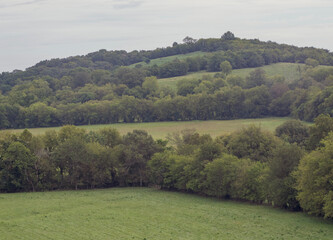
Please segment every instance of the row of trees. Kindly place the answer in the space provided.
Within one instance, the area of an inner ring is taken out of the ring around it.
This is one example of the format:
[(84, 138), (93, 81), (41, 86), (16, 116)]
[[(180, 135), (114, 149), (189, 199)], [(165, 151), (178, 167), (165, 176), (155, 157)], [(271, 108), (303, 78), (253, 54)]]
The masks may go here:
[(5, 104), (0, 105), (1, 112), (0, 119), (1, 128), (15, 128), (45, 126), (55, 126), (67, 124), (83, 125), (84, 124), (101, 124), (123, 122), (141, 122), (164, 121), (225, 119), (257, 117), (268, 116), (270, 99), (267, 87), (258, 87), (247, 90), (243, 90), (238, 87), (226, 91), (220, 91), (214, 94), (200, 94), (184, 96), (170, 97), (154, 100), (142, 99), (138, 99), (132, 96), (127, 96), (111, 101), (91, 101), (81, 104), (59, 105), (55, 108), (40, 102), (35, 103), (26, 108), (15, 105)]
[(232, 68), (230, 62), (226, 60), (219, 64), (221, 71), (213, 76), (207, 75), (199, 79), (187, 79), (179, 80), (175, 89), (168, 87), (160, 87), (156, 77), (145, 77), (145, 70), (133, 68), (119, 68), (113, 75), (106, 71), (89, 71), (82, 69), (73, 70), (70, 77), (65, 77), (60, 80), (55, 78), (47, 77), (22, 82), (4, 94), (0, 94), (0, 129), (7, 128), (14, 128), (56, 126), (67, 124), (73, 124), (77, 125), (125, 122), (132, 122), (227, 119), (242, 118), (252, 118), (268, 116), (291, 116), (307, 121), (311, 121), (322, 113), (332, 115), (333, 77), (333, 68), (315, 67), (310, 65), (299, 67), (299, 80), (288, 82), (281, 76), (267, 76), (261, 68), (253, 71), (245, 78), (231, 74)]
[(114, 129), (104, 129), (94, 132), (89, 132), (73, 126), (62, 127), (58, 132), (48, 131), (43, 135), (33, 136), (26, 130), (18, 135), (0, 132), (0, 192), (35, 191), (62, 189), (100, 188), (118, 186), (141, 186), (154, 185), (160, 188), (199, 193), (220, 198), (240, 199), (258, 203), (264, 203), (292, 210), (302, 209), (310, 213), (333, 219), (333, 188), (331, 183), (333, 168), (333, 119), (326, 115), (322, 115), (316, 119), (314, 126), (309, 127), (298, 120), (287, 121), (277, 128), (275, 135), (264, 131), (259, 127), (251, 126), (230, 134), (213, 139), (208, 135), (200, 135), (193, 130), (188, 129), (181, 132), (169, 134), (166, 140), (155, 140), (144, 131), (135, 130), (122, 136)]
[(41, 136), (33, 136), (29, 131), (25, 130), (20, 135), (16, 135), (2, 132), (0, 136), (0, 187), (1, 191), (9, 192), (24, 191), (37, 191), (59, 189), (72, 189), (119, 186), (142, 186), (147, 183), (145, 170), (147, 161), (151, 158), (154, 153), (162, 151), (165, 146), (165, 142), (161, 141), (155, 142), (150, 135), (143, 131), (134, 131), (122, 137), (116, 129), (103, 129), (99, 131), (86, 133), (83, 129), (72, 126), (63, 126), (59, 132), (49, 131)]
[[(0, 98), (0, 128), (14, 128), (37, 127), (56, 126), (68, 124), (80, 125), (91, 124), (103, 124), (123, 122), (138, 122), (202, 120), (220, 120), (242, 118), (256, 118), (268, 116), (293, 116), (300, 119), (311, 121), (322, 113), (331, 114), (333, 107), (332, 103), (333, 89), (329, 82), (333, 75), (329, 75), (321, 81), (317, 81), (312, 78), (308, 78), (289, 84), (279, 77), (275, 79), (265, 77), (262, 71), (256, 69), (246, 80), (236, 76), (229, 76), (225, 79), (219, 78), (212, 78), (208, 80), (179, 80), (177, 93), (166, 89), (159, 89), (156, 78), (147, 78), (143, 83), (141, 88), (136, 88), (127, 93), (132, 95), (117, 96), (115, 92), (119, 91), (123, 94), (127, 91), (126, 88), (121, 89), (114, 86), (96, 87), (87, 85), (77, 92), (66, 90), (58, 91), (55, 97), (60, 100), (48, 106), (47, 99), (53, 98), (49, 90), (40, 88), (26, 88), (16, 92), (11, 91), (9, 97)], [(26, 105), (29, 101), (33, 104)], [(23, 106), (17, 105), (22, 102)]]

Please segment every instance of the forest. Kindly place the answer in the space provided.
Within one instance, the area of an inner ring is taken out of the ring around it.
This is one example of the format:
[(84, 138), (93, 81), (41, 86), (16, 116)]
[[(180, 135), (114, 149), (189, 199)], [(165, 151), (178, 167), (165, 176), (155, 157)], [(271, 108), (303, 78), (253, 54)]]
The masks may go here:
[[(55, 126), (70, 124), (76, 125), (127, 122), (177, 121), (192, 120), (214, 120), (244, 118), (254, 118), (270, 116), (291, 116), (302, 120), (311, 121), (322, 113), (332, 115), (333, 69), (333, 55), (329, 51), (313, 48), (303, 48), (270, 42), (263, 42), (256, 39), (250, 40), (236, 38), (231, 32), (227, 32), (218, 39), (194, 39), (186, 36), (183, 43), (173, 43), (171, 47), (157, 49), (150, 51), (110, 51), (102, 50), (82, 56), (59, 59), (45, 60), (23, 71), (3, 72), (0, 76), (0, 129)], [(305, 69), (299, 67), (299, 79), (290, 83), (281, 75), (267, 76), (264, 70), (257, 68), (246, 77), (241, 77), (232, 73), (232, 69), (264, 66), (278, 62), (297, 63), (306, 65)], [(168, 77), (181, 76), (200, 71), (215, 72), (215, 76), (204, 76), (200, 79), (186, 79), (178, 81), (176, 89), (168, 87), (159, 87), (158, 79)], [(155, 58), (174, 56), (173, 60), (158, 64), (150, 64)]]

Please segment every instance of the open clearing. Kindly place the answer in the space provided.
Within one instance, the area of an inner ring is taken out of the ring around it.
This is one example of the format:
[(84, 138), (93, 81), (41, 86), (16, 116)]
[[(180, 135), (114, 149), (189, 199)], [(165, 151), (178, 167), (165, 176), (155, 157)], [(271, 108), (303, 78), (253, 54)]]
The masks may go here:
[[(248, 119), (226, 120), (197, 121), (184, 121), (162, 122), (134, 123), (125, 123), (94, 125), (88, 125), (80, 126), (78, 127), (83, 128), (89, 131), (92, 130), (96, 130), (107, 127), (111, 127), (116, 129), (123, 135), (136, 129), (139, 130), (145, 130), (152, 135), (154, 139), (163, 139), (170, 133), (174, 132), (178, 132), (185, 129), (196, 129), (198, 133), (203, 134), (210, 134), (213, 138), (222, 135), (230, 133), (252, 124), (263, 127), (261, 129), (267, 130), (273, 132), (277, 126), (281, 125), (281, 124), (290, 119), (291, 118), (259, 118), (257, 119)], [(59, 130), (61, 127), (56, 127), (52, 128), (34, 128), (28, 129), (31, 133), (36, 135), (40, 134), (44, 134), (48, 130)], [(4, 130), (15, 133), (19, 133), (23, 131), (22, 129), (18, 129), (14, 130)]]
[[(291, 82), (296, 80), (300, 78), (302, 73), (305, 69), (305, 64), (287, 63), (275, 63), (277, 64), (265, 65), (267, 66), (258, 67), (265, 71), (267, 76), (273, 76), (277, 75), (284, 76), (287, 82)], [(163, 87), (167, 86), (173, 89), (177, 89), (177, 82), (182, 79), (201, 79), (205, 76), (213, 77), (217, 72), (212, 72), (200, 71), (202, 72), (190, 73), (185, 76), (183, 76), (168, 78), (158, 79), (159, 87)], [(246, 68), (242, 69), (236, 69), (232, 71), (231, 75), (236, 75), (240, 76), (244, 78), (249, 75), (249, 73), (258, 68)]]
[(0, 239), (123, 239), (249, 239), (332, 239), (333, 233), (333, 222), (309, 216), (303, 213), (289, 212), (269, 207), (207, 198), (194, 195), (143, 188), (112, 188), (114, 189), (71, 191), (62, 191), (31, 193), (0, 194)]
[(177, 59), (179, 60), (183, 60), (189, 57), (202, 57), (206, 55), (211, 55), (212, 53), (203, 52), (199, 51), (195, 51), (197, 52), (193, 52), (185, 54), (181, 54), (165, 57), (160, 58), (152, 59), (148, 64), (144, 62), (140, 62), (130, 65), (130, 67), (135, 67), (136, 65), (147, 66), (151, 66), (155, 65), (159, 66), (165, 63), (171, 62)]

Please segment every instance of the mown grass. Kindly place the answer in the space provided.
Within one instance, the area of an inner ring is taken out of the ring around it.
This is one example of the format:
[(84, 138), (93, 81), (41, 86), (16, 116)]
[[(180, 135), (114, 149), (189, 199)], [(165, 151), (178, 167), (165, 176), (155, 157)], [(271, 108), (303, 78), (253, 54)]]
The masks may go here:
[[(78, 127), (83, 128), (88, 131), (92, 130), (92, 131), (107, 127), (111, 127), (117, 129), (121, 134), (125, 134), (134, 130), (135, 129), (141, 130), (145, 130), (152, 135), (154, 139), (163, 139), (170, 133), (174, 132), (178, 132), (185, 129), (196, 129), (198, 133), (203, 134), (210, 134), (213, 138), (225, 134), (227, 134), (252, 124), (263, 127), (261, 129), (267, 130), (273, 132), (277, 126), (281, 125), (281, 124), (290, 119), (291, 118), (259, 118), (257, 119), (247, 119), (227, 120), (195, 121), (185, 121), (163, 122), (135, 123), (101, 124), (103, 125), (88, 125), (80, 126)], [(55, 127), (53, 128), (34, 128), (28, 129), (33, 135), (44, 134), (48, 130), (54, 130), (58, 131), (61, 127)], [(13, 130), (4, 130), (15, 133), (19, 133), (23, 131), (23, 129), (17, 129)]]
[[(264, 70), (267, 76), (271, 76), (280, 75), (284, 77), (288, 83), (296, 80), (300, 78), (301, 74), (305, 69), (305, 64), (287, 63), (275, 63), (277, 64), (267, 65), (259, 68)], [(177, 89), (177, 82), (182, 79), (201, 79), (205, 76), (213, 77), (217, 72), (211, 72), (201, 71), (199, 72), (191, 73), (185, 76), (183, 76), (168, 78), (158, 79), (159, 87), (163, 87), (167, 86), (173, 89)], [(237, 69), (233, 70), (231, 74), (240, 76), (244, 78), (251, 72), (258, 68), (246, 68), (242, 69)]]
[(143, 188), (115, 188), (100, 190), (62, 191), (32, 193), (0, 194), (0, 239), (124, 239), (251, 239), (332, 239), (333, 233), (333, 222), (309, 216), (303, 213), (289, 212), (264, 206), (258, 206), (245, 203), (213, 199), (194, 195)]
[(130, 67), (134, 67), (139, 64), (143, 67), (146, 66), (152, 66), (156, 64), (158, 66), (168, 62), (171, 62), (176, 59), (182, 60), (187, 58), (190, 57), (203, 56), (208, 55), (211, 53), (200, 52), (202, 51), (198, 51), (196, 52), (191, 52), (191, 53), (175, 55), (161, 58), (152, 59), (148, 64), (144, 62), (140, 62), (130, 65)]

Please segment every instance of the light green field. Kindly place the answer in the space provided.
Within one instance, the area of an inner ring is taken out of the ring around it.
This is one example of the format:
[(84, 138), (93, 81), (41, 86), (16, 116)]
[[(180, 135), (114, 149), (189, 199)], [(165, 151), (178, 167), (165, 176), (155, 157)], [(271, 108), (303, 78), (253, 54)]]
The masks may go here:
[(130, 65), (129, 67), (134, 67), (138, 64), (140, 64), (144, 67), (145, 66), (152, 66), (156, 64), (158, 66), (168, 62), (171, 62), (176, 59), (182, 60), (187, 58), (190, 57), (203, 56), (211, 54), (209, 53), (199, 51), (195, 52), (191, 52), (191, 53), (175, 55), (161, 58), (152, 59), (148, 64), (144, 62), (141, 62)]
[(332, 239), (333, 233), (333, 222), (309, 216), (303, 213), (294, 213), (268, 207), (202, 197), (194, 195), (143, 188), (115, 188), (111, 189), (76, 191), (61, 191), (32, 193), (0, 194), (0, 238), (5, 240), (18, 239), (36, 240), (41, 239), (59, 239), (63, 240), (78, 239), (162, 239), (229, 239), (290, 239), (294, 240), (301, 239)]
[[(275, 63), (277, 64), (268, 65), (261, 67), (259, 67), (265, 71), (267, 76), (272, 76), (279, 75), (284, 76), (287, 82), (291, 82), (296, 80), (300, 78), (301, 74), (305, 69), (305, 64), (287, 63)], [(185, 76), (174, 77), (170, 78), (158, 79), (159, 86), (162, 87), (167, 86), (171, 88), (176, 89), (177, 88), (176, 84), (179, 80), (184, 79), (201, 79), (205, 76), (213, 77), (217, 72), (212, 72), (200, 71), (202, 72), (191, 73)], [(231, 74), (240, 76), (244, 78), (249, 75), (249, 73), (258, 68), (245, 68), (243, 69), (237, 69), (233, 70)]]
[[(207, 121), (184, 121), (162, 122), (136, 123), (124, 123), (101, 125), (88, 125), (80, 126), (78, 127), (83, 128), (88, 131), (92, 130), (96, 130), (107, 127), (111, 127), (117, 129), (121, 134), (125, 134), (132, 131), (136, 129), (141, 130), (145, 130), (152, 135), (154, 139), (164, 139), (168, 133), (174, 132), (178, 132), (185, 129), (196, 129), (198, 133), (203, 134), (210, 134), (213, 138), (221, 135), (229, 133), (250, 125), (253, 124), (260, 126), (265, 130), (271, 131), (273, 132), (277, 126), (281, 125), (281, 124), (290, 119), (291, 118), (259, 118), (257, 119), (249, 119), (227, 120), (223, 120), (219, 121), (215, 120)], [(28, 129), (31, 133), (36, 135), (40, 134), (44, 134), (48, 130), (59, 130), (60, 126), (55, 128), (34, 128)], [(19, 133), (23, 131), (22, 129), (17, 129), (15, 130), (5, 130), (14, 133)]]
[[(286, 82), (292, 82), (300, 78), (301, 77), (301, 73), (305, 70), (305, 64), (289, 63), (278, 63), (274, 64), (268, 65), (261, 67), (266, 73), (267, 77), (278, 75), (283, 76), (286, 80)], [(257, 68), (246, 68), (244, 69), (237, 69), (232, 72), (232, 74), (238, 75), (245, 78), (245, 77), (249, 75), (250, 72), (256, 69)]]

